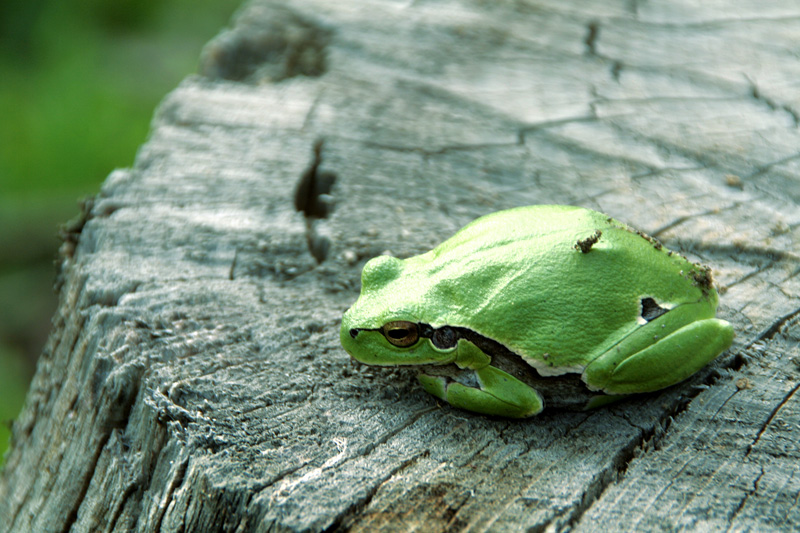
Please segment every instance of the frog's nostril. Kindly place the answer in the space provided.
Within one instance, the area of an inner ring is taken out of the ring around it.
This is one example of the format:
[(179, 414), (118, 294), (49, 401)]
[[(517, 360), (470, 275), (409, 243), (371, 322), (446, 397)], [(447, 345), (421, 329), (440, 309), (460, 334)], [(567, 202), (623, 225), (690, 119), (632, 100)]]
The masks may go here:
[(359, 330), (355, 328), (349, 330), (349, 333), (352, 338), (356, 338), (356, 337), (358, 334)]

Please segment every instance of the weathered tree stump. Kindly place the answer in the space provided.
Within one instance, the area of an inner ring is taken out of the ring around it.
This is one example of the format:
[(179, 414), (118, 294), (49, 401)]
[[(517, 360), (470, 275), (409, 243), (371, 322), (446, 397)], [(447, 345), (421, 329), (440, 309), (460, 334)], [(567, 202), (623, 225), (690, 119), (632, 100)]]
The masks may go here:
[[(800, 252), (800, 55), (800, 6), (792, 2), (704, 2), (613, 0), (586, 2), (376, 1), (282, 0), (247, 4), (233, 28), (210, 43), (199, 76), (187, 80), (163, 101), (133, 168), (113, 172), (65, 240), (60, 275), (60, 306), (0, 479), (0, 527), (7, 531), (222, 531), (419, 530), (522, 531), (693, 530), (782, 531), (800, 528)], [(402, 257), (426, 250), (475, 217), (495, 210), (535, 203), (576, 204), (600, 210), (653, 235), (691, 258), (712, 265), (722, 293), (720, 316), (736, 325), (735, 345), (697, 376), (668, 390), (588, 412), (550, 410), (526, 422), (487, 418), (440, 405), (414, 382), (412, 371), (361, 367), (338, 344), (338, 319), (357, 295), (360, 268), (369, 257), (388, 251)]]

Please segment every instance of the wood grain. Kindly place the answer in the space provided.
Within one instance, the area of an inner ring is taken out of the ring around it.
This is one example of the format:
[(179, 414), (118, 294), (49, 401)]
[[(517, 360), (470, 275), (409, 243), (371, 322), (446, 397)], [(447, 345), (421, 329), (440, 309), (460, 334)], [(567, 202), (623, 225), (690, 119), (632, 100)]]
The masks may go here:
[[(8, 531), (539, 531), (678, 530), (791, 531), (800, 525), (800, 136), (800, 9), (793, 2), (559, 1), (251, 1), (203, 53), (200, 75), (188, 79), (163, 100), (133, 168), (114, 171), (65, 236), (59, 279), (60, 305), (0, 478), (0, 527)], [(368, 258), (386, 251), (402, 258), (428, 249), (477, 216), (499, 209), (538, 203), (574, 204), (597, 209), (655, 236), (671, 248), (712, 266), (722, 294), (720, 316), (736, 325), (734, 347), (693, 378), (671, 389), (589, 412), (551, 410), (524, 422), (481, 417), (440, 405), (420, 390), (409, 370), (368, 368), (349, 359), (338, 343), (339, 318), (357, 295), (360, 269)]]

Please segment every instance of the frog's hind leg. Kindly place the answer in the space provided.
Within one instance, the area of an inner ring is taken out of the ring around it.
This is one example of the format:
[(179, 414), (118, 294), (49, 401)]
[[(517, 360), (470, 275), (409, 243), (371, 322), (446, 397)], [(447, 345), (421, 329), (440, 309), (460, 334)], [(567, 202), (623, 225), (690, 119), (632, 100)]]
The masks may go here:
[(714, 310), (704, 302), (693, 304), (685, 304), (677, 307), (644, 325), (590, 363), (584, 370), (583, 379), (592, 390), (601, 390), (608, 394), (625, 394), (655, 391), (682, 381), (702, 368), (731, 345), (734, 334), (732, 327), (728, 322), (713, 318)]

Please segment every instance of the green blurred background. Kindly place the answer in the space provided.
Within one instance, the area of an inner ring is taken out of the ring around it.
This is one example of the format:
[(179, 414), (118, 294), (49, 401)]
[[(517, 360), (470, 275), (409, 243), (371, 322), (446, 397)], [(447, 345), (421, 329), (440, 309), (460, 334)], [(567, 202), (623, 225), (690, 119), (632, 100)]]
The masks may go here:
[(227, 24), (241, 0), (0, 0), (0, 229), (0, 422), (0, 466), (8, 443), (11, 421), (19, 412), (39, 354), (45, 342), (56, 303), (53, 286), (58, 245), (57, 226), (78, 215), (78, 199), (96, 193), (103, 179), (113, 168), (131, 166), (137, 148), (145, 140), (152, 114), (159, 101), (187, 75), (195, 71), (202, 46)]

